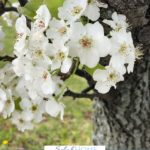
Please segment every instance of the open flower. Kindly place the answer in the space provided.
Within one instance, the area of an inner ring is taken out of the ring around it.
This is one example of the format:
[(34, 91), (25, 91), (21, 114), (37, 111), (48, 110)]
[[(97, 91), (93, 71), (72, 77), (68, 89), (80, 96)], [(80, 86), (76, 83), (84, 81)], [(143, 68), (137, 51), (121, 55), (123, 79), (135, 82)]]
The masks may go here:
[(54, 99), (48, 99), (50, 100), (46, 101), (45, 105), (45, 109), (48, 114), (53, 117), (55, 117), (60, 113), (61, 120), (63, 120), (64, 110), (64, 105), (55, 101)]
[(115, 70), (122, 71), (120, 72), (124, 73), (126, 72), (124, 68), (125, 68), (124, 65), (127, 64), (128, 64), (127, 69), (128, 73), (133, 72), (134, 65), (135, 61), (135, 48), (133, 44), (133, 40), (131, 34), (131, 32), (128, 32), (128, 33), (124, 31), (120, 32), (114, 32), (110, 35), (112, 35), (111, 42), (112, 40), (112, 49), (111, 54), (112, 56), (110, 61), (110, 65), (114, 67), (115, 68), (117, 69)]
[(69, 39), (71, 30), (70, 29), (66, 23), (65, 24), (64, 20), (58, 20), (54, 18), (54, 19), (50, 21), (49, 25), (49, 29), (47, 30), (46, 34), (49, 39), (60, 40), (64, 41), (65, 42)]
[(4, 90), (0, 88), (0, 114), (3, 110), (5, 105), (5, 103), (7, 99), (6, 94)]
[(12, 91), (9, 89), (6, 90), (7, 98), (8, 99), (6, 99), (2, 114), (4, 118), (10, 117), (11, 113), (14, 111), (15, 107), (14, 100), (12, 98)]
[(100, 7), (107, 8), (107, 4), (101, 3), (102, 2), (98, 2), (95, 0), (88, 0), (88, 4), (84, 12), (83, 11), (83, 15), (89, 18), (90, 20), (95, 21), (99, 19), (100, 15)]
[(20, 56), (25, 54), (26, 50), (25, 45), (26, 47), (26, 41), (27, 35), (28, 37), (30, 33), (30, 29), (27, 27), (26, 20), (25, 16), (22, 15), (21, 17), (17, 19), (16, 23), (17, 39), (17, 40), (14, 46), (15, 51), (13, 52), (18, 56)]
[(72, 29), (73, 30), (72, 33), (71, 40), (68, 45), (69, 45), (70, 50), (70, 54), (75, 57), (79, 57), (80, 59), (81, 64), (87, 65), (88, 67), (92, 68), (96, 66), (100, 59), (100, 57), (104, 57), (108, 55), (110, 51), (110, 43), (109, 39), (105, 36), (104, 35), (104, 30), (101, 24), (97, 22), (93, 24), (91, 24), (89, 23), (84, 26), (79, 22), (75, 23), (74, 22)]
[(94, 72), (93, 77), (94, 80), (97, 81), (95, 87), (95, 89), (97, 89), (99, 93), (105, 94), (105, 93), (109, 92), (109, 91), (112, 86), (116, 88), (116, 83), (120, 81), (123, 81), (124, 80), (123, 75), (118, 72), (113, 68), (111, 66), (107, 66), (106, 69), (107, 70), (102, 70), (98, 69)]
[(58, 9), (59, 12), (58, 13), (59, 18), (65, 20), (67, 20), (69, 22), (73, 22), (80, 18), (82, 14), (85, 10), (87, 5), (87, 0), (65, 0), (63, 6), (59, 8)]
[(29, 99), (24, 98), (20, 103), (20, 106), (23, 111), (23, 118), (25, 118), (25, 120), (31, 121), (31, 120), (35, 122), (41, 122), (43, 119), (43, 114), (45, 113), (45, 109), (44, 105), (45, 107), (44, 103), (45, 104), (44, 100), (34, 101), (32, 101)]
[[(19, 111), (14, 111), (16, 112), (13, 112), (11, 119), (12, 123), (17, 126), (18, 130), (22, 131), (23, 132), (28, 129), (29, 130), (33, 129), (33, 123), (27, 119), (26, 121), (26, 118), (22, 117), (24, 116), (23, 112)], [(30, 115), (29, 113), (28, 115)]]
[(63, 73), (67, 73), (69, 70), (72, 64), (72, 62), (71, 58), (68, 57), (69, 53), (69, 51), (68, 47), (64, 46), (63, 42), (59, 41), (54, 41), (52, 46), (51, 44), (51, 49), (50, 47), (52, 60), (51, 70), (53, 70), (61, 68), (61, 72)]
[(126, 31), (126, 30), (128, 27), (129, 26), (127, 22), (126, 21), (126, 16), (121, 14), (117, 14), (117, 12), (114, 12), (112, 15), (112, 19), (114, 20), (110, 20), (104, 19), (103, 21), (104, 23), (109, 25), (113, 30), (114, 28), (114, 31), (118, 31), (117, 32), (122, 30)]
[(41, 5), (37, 11), (36, 12), (37, 15), (33, 18), (36, 19), (33, 25), (33, 30), (36, 31), (40, 32), (41, 30), (41, 32), (45, 31), (48, 26), (49, 22), (51, 18), (51, 15), (46, 5)]

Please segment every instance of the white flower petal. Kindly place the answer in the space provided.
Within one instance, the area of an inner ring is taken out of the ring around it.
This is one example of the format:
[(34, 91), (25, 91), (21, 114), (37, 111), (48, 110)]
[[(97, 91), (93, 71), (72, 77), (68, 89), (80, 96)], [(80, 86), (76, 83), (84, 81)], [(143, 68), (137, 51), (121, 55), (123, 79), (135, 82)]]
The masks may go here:
[(58, 103), (54, 100), (48, 100), (45, 105), (45, 109), (47, 113), (53, 117), (56, 117), (60, 112), (61, 114), (61, 119), (63, 117), (64, 109), (64, 105)]
[(99, 93), (106, 94), (108, 91), (109, 93), (109, 91), (111, 87), (111, 85), (110, 85), (106, 82), (97, 82), (95, 86), (95, 89), (98, 90)]
[(61, 68), (61, 72), (63, 73), (67, 73), (69, 71), (72, 64), (72, 60), (70, 58), (66, 58), (63, 62)]
[(98, 6), (94, 3), (90, 3), (92, 4), (89, 4), (84, 12), (84, 15), (88, 17), (90, 20), (94, 21), (98, 20), (98, 19), (100, 16), (100, 10)]
[(107, 70), (103, 70), (98, 69), (94, 72), (93, 76), (93, 79), (96, 81), (100, 81), (105, 82), (107, 79), (108, 74)]

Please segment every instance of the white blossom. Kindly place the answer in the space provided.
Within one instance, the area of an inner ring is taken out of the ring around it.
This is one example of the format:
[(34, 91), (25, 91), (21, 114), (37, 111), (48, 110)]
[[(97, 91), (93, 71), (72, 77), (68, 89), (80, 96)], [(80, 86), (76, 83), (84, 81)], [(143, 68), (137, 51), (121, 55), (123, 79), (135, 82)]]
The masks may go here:
[(114, 12), (112, 15), (112, 19), (114, 20), (110, 20), (104, 19), (103, 21), (104, 23), (109, 25), (113, 30), (118, 31), (122, 31), (122, 30), (126, 31), (129, 25), (128, 24), (126, 21), (126, 16), (121, 14), (117, 14), (117, 12)]
[(33, 18), (36, 19), (33, 25), (33, 30), (40, 32), (41, 32), (45, 31), (48, 26), (49, 22), (51, 18), (51, 15), (46, 5), (41, 5), (37, 11), (36, 12), (37, 15)]
[(90, 20), (95, 21), (99, 19), (100, 15), (100, 9), (98, 4), (99, 3), (94, 0), (89, 0), (88, 3), (88, 4), (84, 12), (83, 11), (83, 15), (89, 18)]
[(34, 127), (32, 122), (25, 119), (23, 119), (23, 114), (24, 116), (23, 112), (17, 111), (15, 111), (12, 115), (11, 120), (13, 124), (17, 126), (18, 130), (22, 131), (23, 132), (28, 129), (29, 130), (33, 129), (33, 127)]
[(2, 112), (4, 108), (6, 100), (7, 100), (6, 94), (4, 90), (0, 88), (0, 112)]
[(67, 73), (69, 70), (72, 64), (71, 58), (68, 57), (69, 53), (69, 51), (68, 47), (64, 46), (63, 42), (59, 41), (54, 41), (52, 46), (51, 44), (51, 49), (50, 47), (52, 60), (51, 70), (55, 70), (56, 69), (61, 68), (61, 72), (63, 73)]
[(50, 39), (59, 40), (66, 42), (69, 38), (71, 33), (71, 29), (69, 28), (67, 22), (66, 24), (64, 20), (58, 20), (54, 18), (53, 17), (53, 21), (52, 19), (49, 24), (49, 28), (46, 33), (48, 38)]
[(38, 123), (39, 121), (40, 123), (43, 119), (43, 115), (45, 111), (45, 106), (44, 108), (45, 104), (43, 100), (42, 102), (42, 100), (35, 103), (35, 100), (34, 102), (28, 99), (22, 99), (22, 101), (20, 103), (20, 107), (22, 108), (23, 112), (23, 118), (25, 118), (25, 120), (31, 121), (31, 120)]
[(71, 23), (72, 22), (73, 22), (80, 18), (84, 11), (85, 11), (87, 4), (87, 0), (65, 0), (63, 6), (59, 8), (58, 9), (59, 12), (58, 13), (59, 18), (63, 20), (66, 20)]
[(121, 72), (124, 73), (126, 72), (123, 65), (128, 64), (127, 69), (128, 73), (133, 72), (135, 60), (135, 48), (133, 44), (133, 40), (131, 34), (131, 32), (128, 32), (128, 33), (124, 31), (121, 32), (114, 32), (110, 35), (112, 35), (111, 42), (112, 40), (112, 49), (111, 54), (112, 56), (110, 61), (110, 65), (111, 65), (119, 71), (123, 71)]
[(73, 30), (71, 40), (69, 43), (70, 53), (72, 56), (79, 57), (80, 59), (81, 64), (87, 65), (87, 66), (91, 68), (96, 66), (98, 63), (100, 59), (100, 57), (104, 57), (108, 55), (110, 51), (110, 44), (109, 39), (105, 36), (104, 35), (104, 31), (103, 27), (100, 23), (96, 22), (97, 23), (91, 24), (89, 23), (84, 26), (83, 27), (82, 23), (78, 22), (73, 24)]
[(7, 89), (6, 91), (7, 97), (7, 101), (6, 99), (5, 103), (2, 114), (4, 118), (10, 117), (11, 113), (14, 111), (15, 107), (14, 101), (12, 97), (12, 91), (9, 89)]
[(58, 103), (54, 100), (53, 99), (46, 101), (45, 109), (48, 114), (53, 117), (55, 117), (60, 113), (61, 120), (63, 120), (64, 110), (64, 105), (60, 103)]
[(26, 39), (28, 35), (29, 37), (30, 31), (28, 27), (27, 28), (26, 20), (25, 16), (22, 15), (21, 17), (17, 19), (15, 27), (16, 27), (17, 36), (17, 40), (14, 46), (15, 51), (14, 52), (17, 56), (22, 55), (24, 55), (26, 51), (26, 46), (25, 48), (26, 44)]
[(3, 42), (5, 34), (4, 33), (2, 30), (2, 27), (0, 25), (0, 51), (3, 50), (4, 46)]
[(124, 80), (123, 75), (118, 72), (113, 68), (111, 66), (107, 66), (106, 69), (107, 70), (102, 70), (98, 69), (94, 72), (93, 77), (93, 78), (96, 82), (95, 89), (97, 89), (99, 93), (105, 94), (105, 93), (109, 92), (109, 91), (112, 86), (116, 88), (116, 83), (120, 82), (118, 81), (122, 81)]

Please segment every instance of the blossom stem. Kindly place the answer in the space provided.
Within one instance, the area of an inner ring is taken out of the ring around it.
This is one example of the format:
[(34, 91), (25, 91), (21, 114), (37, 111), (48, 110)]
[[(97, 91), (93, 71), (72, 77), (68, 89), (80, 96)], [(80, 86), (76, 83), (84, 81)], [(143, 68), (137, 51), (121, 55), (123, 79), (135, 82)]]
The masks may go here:
[(64, 94), (63, 96), (68, 96), (73, 97), (73, 101), (74, 100), (77, 98), (88, 98), (93, 101), (94, 100), (107, 100), (108, 99), (108, 95), (106, 94), (102, 94), (95, 92), (90, 94), (86, 93), (77, 93), (70, 90), (67, 90)]
[(0, 61), (10, 61), (10, 62), (16, 58), (14, 55), (14, 57), (8, 56), (0, 56)]
[(86, 93), (92, 90), (93, 90), (94, 86), (93, 84), (92, 86), (90, 86), (83, 90), (82, 93)]
[(18, 0), (21, 6), (21, 7), (25, 6), (25, 4), (29, 1), (25, 0)]
[(13, 7), (5, 7), (5, 6), (1, 1), (0, 4), (0, 16), (6, 12), (8, 12), (13, 11), (18, 12), (17, 8)]

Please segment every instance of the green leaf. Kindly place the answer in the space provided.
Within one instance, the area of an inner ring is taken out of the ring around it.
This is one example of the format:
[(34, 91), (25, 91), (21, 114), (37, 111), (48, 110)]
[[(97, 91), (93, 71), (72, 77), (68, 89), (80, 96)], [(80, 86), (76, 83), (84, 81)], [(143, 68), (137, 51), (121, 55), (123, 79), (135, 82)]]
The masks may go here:
[(14, 44), (16, 40), (16, 33), (14, 25), (13, 27), (9, 27), (5, 21), (1, 18), (0, 19), (0, 24), (2, 27), (3, 32), (4, 30), (5, 36), (3, 41), (4, 45), (4, 51), (3, 49), (0, 53), (0, 55), (12, 55), (13, 53), (14, 48)]
[(100, 64), (99, 63), (96, 67), (92, 68), (90, 68), (86, 66), (85, 68), (88, 73), (92, 76), (96, 69), (105, 70), (105, 67)]
[(52, 17), (56, 17), (57, 19), (58, 13), (58, 7), (62, 6), (62, 5), (64, 1), (65, 0), (35, 0), (37, 1), (33, 0), (30, 0), (25, 6), (18, 9), (20, 13), (21, 13), (26, 16), (30, 19), (33, 20), (33, 18), (36, 14), (36, 10), (38, 9), (40, 5), (45, 4), (48, 8), (52, 16)]
[(44, 0), (44, 4), (46, 4), (50, 11), (52, 16), (57, 18), (58, 16), (58, 8), (63, 5), (64, 0)]
[(85, 88), (88, 86), (88, 85), (85, 79), (74, 74), (70, 76), (65, 82), (66, 87), (67, 87), (71, 90), (75, 92), (80, 92)]
[(19, 12), (26, 16), (30, 19), (33, 20), (33, 18), (36, 14), (36, 11), (41, 4), (42, 4), (43, 0), (35, 0), (37, 1), (33, 0), (31, 0), (23, 7), (18, 8)]

